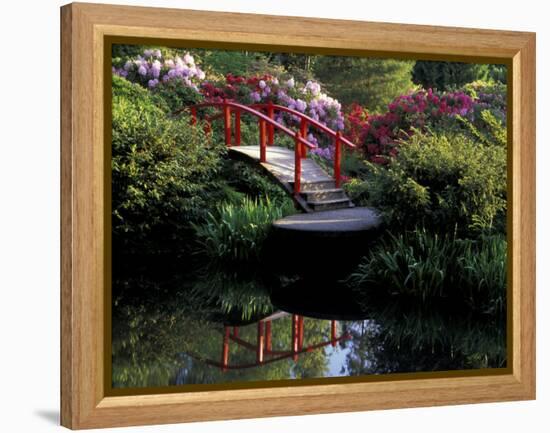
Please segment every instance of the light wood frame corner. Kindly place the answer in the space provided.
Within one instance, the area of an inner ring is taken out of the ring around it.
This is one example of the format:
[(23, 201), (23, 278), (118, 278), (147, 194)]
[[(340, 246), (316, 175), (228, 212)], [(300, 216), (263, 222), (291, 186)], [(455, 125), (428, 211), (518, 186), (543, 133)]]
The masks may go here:
[[(223, 419), (352, 411), (406, 407), (535, 399), (535, 36), (531, 33), (269, 16), (251, 19), (252, 15), (75, 3), (61, 7), (61, 391), (61, 424), (72, 429)], [(509, 125), (509, 291), (511, 367), (505, 374), (437, 377), (422, 374), (391, 381), (381, 379), (368, 382), (126, 396), (106, 396), (104, 387), (105, 261), (104, 247), (105, 232), (104, 79), (105, 39), (111, 37), (146, 38), (159, 41), (201, 41), (210, 46), (229, 43), (234, 46), (281, 47), (290, 50), (312, 50), (323, 53), (345, 53), (394, 57), (501, 62), (510, 66)]]

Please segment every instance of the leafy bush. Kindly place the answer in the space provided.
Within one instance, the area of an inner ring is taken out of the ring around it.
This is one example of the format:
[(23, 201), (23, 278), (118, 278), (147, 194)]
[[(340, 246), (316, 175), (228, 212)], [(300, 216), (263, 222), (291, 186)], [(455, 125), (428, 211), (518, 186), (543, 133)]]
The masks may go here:
[(484, 82), (478, 81), (467, 85), (463, 87), (464, 92), (471, 95), (475, 100), (474, 108), (468, 122), (461, 118), (464, 129), (468, 131), (477, 139), (486, 144), (491, 144), (503, 146), (507, 146), (507, 85), (500, 83)]
[(237, 204), (225, 203), (219, 206), (215, 213), (209, 212), (206, 216), (204, 223), (200, 224), (194, 224), (199, 246), (199, 251), (211, 259), (223, 262), (236, 262), (247, 263), (251, 261), (260, 261), (263, 243), (267, 236), (273, 221), (291, 213), (293, 209), (288, 206), (280, 207), (273, 203), (268, 197), (260, 200), (255, 200), (245, 197), (241, 203)]
[(201, 216), (204, 208), (208, 208), (212, 198), (216, 196), (219, 185), (218, 175), (224, 148), (213, 145), (205, 137), (201, 129), (190, 126), (189, 118), (184, 116), (177, 119), (170, 118), (159, 108), (157, 99), (146, 90), (114, 75), (113, 82), (112, 138), (112, 191), (113, 233), (116, 240), (143, 246), (142, 241), (179, 239), (189, 222)]
[(441, 232), (451, 232), (457, 229), (460, 234), (471, 234), (484, 230), (496, 229), (504, 231), (505, 227), (506, 201), (506, 148), (498, 146), (487, 146), (477, 142), (465, 133), (452, 132), (417, 133), (401, 146), (398, 155), (385, 167), (367, 163), (367, 171), (365, 175), (368, 192), (368, 203), (383, 210), (389, 223), (397, 226), (412, 227), (419, 225)]
[(172, 112), (186, 106), (196, 104), (203, 101), (204, 99), (202, 95), (192, 88), (186, 85), (182, 81), (176, 80), (169, 80), (162, 84), (163, 85), (156, 86), (152, 89), (152, 93), (156, 95), (164, 101), (169, 111)]
[(384, 165), (398, 153), (400, 142), (406, 140), (418, 130), (423, 131), (430, 129), (466, 131), (472, 133), (474, 137), (488, 144), (506, 145), (506, 86), (498, 83), (474, 82), (457, 91), (449, 92), (437, 92), (430, 89), (397, 96), (388, 106), (387, 113), (370, 115), (365, 108), (356, 104), (352, 105), (346, 113), (346, 136), (360, 146), (369, 161)]
[(507, 100), (507, 87), (504, 83), (494, 82), (477, 81), (468, 84), (463, 87), (462, 90), (476, 100), (475, 113), (477, 115), (484, 110), (489, 110), (498, 119), (503, 123), (506, 123)]
[(463, 130), (470, 134), (473, 139), (488, 146), (500, 146), (506, 149), (507, 143), (507, 130), (505, 124), (489, 110), (483, 110), (478, 113), (476, 113), (475, 120), (471, 122), (462, 118), (458, 118)]
[(160, 49), (145, 49), (142, 55), (138, 55), (137, 58), (127, 60), (122, 67), (113, 66), (113, 73), (127, 79), (132, 82), (140, 84), (145, 87), (153, 88), (163, 83), (170, 81), (179, 81), (183, 84), (198, 92), (198, 86), (202, 83), (205, 78), (205, 74), (195, 62), (194, 57), (187, 52), (181, 58), (178, 54), (173, 58), (165, 59)]
[(243, 193), (255, 200), (261, 200), (267, 198), (276, 206), (288, 208), (292, 206), (292, 202), (285, 191), (278, 185), (269, 179), (266, 175), (261, 173), (257, 168), (253, 167), (246, 163), (238, 161), (227, 161), (224, 170), (223, 176), (226, 178), (229, 185), (238, 192)]
[(455, 126), (454, 118), (460, 117), (471, 118), (474, 108), (474, 100), (463, 92), (436, 93), (430, 89), (399, 96), (388, 105), (388, 110), (385, 114), (367, 116), (363, 115), (363, 120), (357, 119), (358, 106), (349, 115), (349, 124), (357, 128), (361, 126), (359, 134), (355, 133), (358, 138), (357, 143), (361, 145), (365, 154), (370, 161), (381, 164), (387, 163), (389, 159), (398, 153), (400, 141), (406, 140), (414, 133), (416, 129), (421, 131), (429, 128), (438, 127), (444, 129)]
[(394, 236), (389, 233), (389, 238), (376, 246), (363, 260), (349, 280), (352, 286), (361, 291), (381, 291), (385, 294), (406, 296), (419, 299), (425, 302), (440, 299), (453, 300), (468, 305), (470, 309), (486, 314), (502, 314), (506, 307), (506, 240), (500, 236), (483, 237), (476, 241), (459, 239), (451, 235), (432, 234), (424, 229), (417, 230)]
[(224, 77), (229, 73), (232, 73), (236, 75), (247, 75), (250, 71), (254, 64), (260, 58), (264, 57), (265, 53), (261, 53), (226, 50), (204, 50), (201, 54), (207, 73), (215, 76)]

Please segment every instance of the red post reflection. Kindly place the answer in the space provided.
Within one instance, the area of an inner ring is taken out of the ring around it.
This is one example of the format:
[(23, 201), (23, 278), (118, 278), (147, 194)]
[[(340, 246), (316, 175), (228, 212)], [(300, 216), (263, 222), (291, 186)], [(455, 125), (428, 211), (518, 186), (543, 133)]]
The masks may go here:
[(229, 345), (230, 329), (227, 325), (226, 327), (225, 325), (224, 330), (223, 346), (222, 351), (222, 371), (227, 371), (229, 360)]
[(262, 364), (264, 359), (264, 323), (263, 321), (259, 321), (257, 325), (257, 335), (256, 356), (256, 360), (258, 364)]
[(271, 352), (272, 350), (272, 335), (271, 324), (272, 326), (271, 320), (268, 320), (265, 324), (265, 339), (266, 351)]
[[(224, 372), (230, 369), (240, 369), (251, 368), (290, 358), (297, 362), (299, 355), (328, 346), (336, 347), (338, 342), (352, 337), (347, 333), (338, 336), (338, 328), (336, 320), (330, 320), (330, 339), (306, 345), (305, 340), (305, 321), (304, 317), (296, 314), (291, 315), (291, 333), (292, 333), (290, 350), (273, 350), (272, 321), (289, 315), (288, 314), (279, 312), (262, 320), (257, 323), (257, 335), (255, 344), (247, 341), (239, 337), (239, 326), (224, 326), (223, 331), (221, 362), (213, 360), (200, 358), (209, 365), (217, 366)], [(238, 365), (229, 365), (229, 344), (232, 341), (242, 348), (256, 353), (256, 361), (253, 363)]]
[(332, 320), (331, 323), (331, 343), (332, 347), (336, 347), (337, 339), (336, 334), (337, 336), (337, 322), (334, 320)]

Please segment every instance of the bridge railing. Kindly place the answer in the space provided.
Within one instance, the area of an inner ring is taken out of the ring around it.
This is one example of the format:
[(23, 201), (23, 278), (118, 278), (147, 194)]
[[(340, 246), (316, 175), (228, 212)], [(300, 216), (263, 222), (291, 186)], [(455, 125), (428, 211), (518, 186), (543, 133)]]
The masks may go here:
[[(205, 117), (207, 134), (211, 131), (211, 121), (223, 118), (225, 143), (229, 147), (233, 145), (232, 138), (234, 134), (236, 147), (241, 144), (241, 114), (249, 114), (259, 119), (260, 162), (267, 163), (267, 145), (273, 145), (275, 129), (294, 139), (295, 147), (294, 193), (299, 194), (301, 190), (301, 160), (307, 157), (307, 149), (313, 149), (318, 147), (307, 140), (307, 132), (310, 126), (320, 131), (333, 139), (335, 149), (334, 160), (334, 178), (336, 186), (340, 188), (341, 180), (341, 166), (342, 144), (352, 148), (357, 147), (338, 132), (332, 129), (299, 111), (271, 103), (247, 105), (225, 100), (220, 102), (206, 102), (184, 107), (173, 113), (178, 114), (184, 111), (191, 111), (191, 124), (196, 124), (199, 109), (214, 107), (222, 110), (219, 114)], [(275, 120), (276, 111), (288, 113), (300, 119), (299, 131), (294, 131)], [(234, 115), (234, 132), (232, 128), (232, 115)], [(266, 110), (265, 114), (259, 110)]]

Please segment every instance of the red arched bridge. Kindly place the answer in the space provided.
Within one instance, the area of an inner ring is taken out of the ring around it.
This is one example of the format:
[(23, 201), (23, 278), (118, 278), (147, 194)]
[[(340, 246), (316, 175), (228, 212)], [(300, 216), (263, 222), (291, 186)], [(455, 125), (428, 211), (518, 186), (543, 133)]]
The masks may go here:
[[(271, 103), (246, 105), (226, 100), (221, 102), (206, 102), (186, 107), (176, 111), (175, 115), (187, 110), (191, 113), (192, 123), (196, 124), (199, 117), (204, 120), (206, 133), (211, 132), (211, 122), (217, 119), (223, 119), (225, 143), (230, 149), (229, 156), (258, 163), (292, 196), (295, 201), (305, 212), (349, 208), (355, 206), (341, 188), (341, 163), (343, 146), (355, 149), (355, 145), (336, 131), (299, 111)], [(334, 148), (334, 157), (333, 174), (330, 175), (308, 156), (308, 151), (317, 147), (308, 140), (307, 135), (312, 129), (332, 141)], [(250, 116), (257, 119), (259, 128), (258, 144), (242, 143), (241, 128), (241, 116)], [(299, 120), (296, 131), (274, 119), (277, 113), (285, 113)], [(293, 149), (276, 144), (275, 134), (285, 135), (291, 138), (294, 144)], [(204, 112), (207, 108), (215, 108), (218, 112), (212, 116)]]

